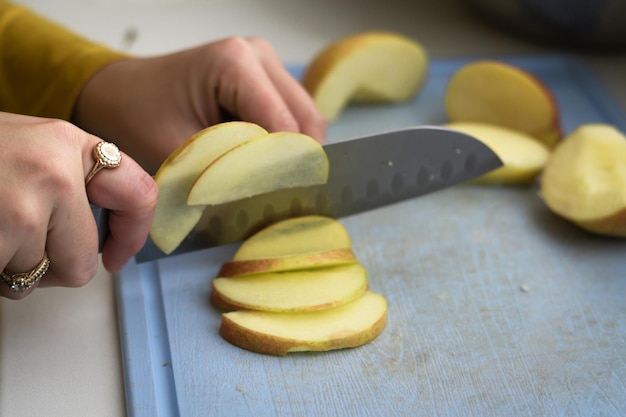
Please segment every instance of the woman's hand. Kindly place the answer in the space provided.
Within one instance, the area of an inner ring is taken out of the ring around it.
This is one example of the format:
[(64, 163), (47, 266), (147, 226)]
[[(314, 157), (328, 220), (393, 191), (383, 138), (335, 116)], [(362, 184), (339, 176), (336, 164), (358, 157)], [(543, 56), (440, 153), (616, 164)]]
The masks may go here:
[[(148, 234), (157, 197), (157, 188), (151, 177), (133, 160), (124, 156), (118, 168), (100, 171), (86, 187), (85, 177), (95, 163), (92, 152), (99, 139), (63, 121), (0, 113), (0, 141), (2, 148), (0, 155), (0, 259), (0, 270), (16, 273), (29, 271), (39, 264), (46, 250), (51, 265), (40, 282), (40, 286), (64, 286), (73, 287), (85, 284), (96, 274), (98, 266), (98, 236), (89, 201), (110, 209), (109, 223), (111, 234), (102, 252), (103, 265), (110, 271), (118, 271), (143, 246)], [(0, 296), (17, 299), (28, 295), (35, 287), (21, 293), (12, 291), (6, 283), (0, 281)]]
[(180, 52), (153, 58), (131, 58), (111, 63), (95, 74), (87, 83), (79, 96), (72, 121), (88, 131), (117, 144), (153, 174), (164, 159), (184, 140), (201, 129), (224, 120), (225, 115), (258, 124), (270, 131), (287, 131), (302, 132), (323, 142), (326, 131), (326, 123), (308, 94), (283, 66), (274, 50), (266, 41), (256, 38), (240, 38), (234, 37)]

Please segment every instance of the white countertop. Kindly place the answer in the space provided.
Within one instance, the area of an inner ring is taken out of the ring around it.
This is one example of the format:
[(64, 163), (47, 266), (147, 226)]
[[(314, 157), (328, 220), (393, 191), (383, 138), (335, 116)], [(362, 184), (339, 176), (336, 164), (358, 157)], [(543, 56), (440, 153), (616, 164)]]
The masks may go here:
[[(285, 62), (306, 62), (321, 48), (333, 39), (363, 30), (388, 29), (409, 35), (421, 42), (433, 58), (479, 54), (529, 54), (555, 51), (504, 34), (476, 19), (454, 0), (388, 0), (384, 2), (363, 0), (56, 0), (22, 0), (23, 3), (95, 40), (142, 55), (165, 52), (232, 35), (261, 36), (271, 41)], [(109, 274), (101, 268), (95, 279), (85, 287), (78, 289), (41, 289), (20, 302), (0, 299), (0, 417), (52, 416), (125, 416), (125, 401), (113, 283)], [(583, 56), (625, 110), (626, 108), (626, 55), (610, 56)], [(135, 31), (138, 36), (130, 47), (124, 40), (128, 31)]]

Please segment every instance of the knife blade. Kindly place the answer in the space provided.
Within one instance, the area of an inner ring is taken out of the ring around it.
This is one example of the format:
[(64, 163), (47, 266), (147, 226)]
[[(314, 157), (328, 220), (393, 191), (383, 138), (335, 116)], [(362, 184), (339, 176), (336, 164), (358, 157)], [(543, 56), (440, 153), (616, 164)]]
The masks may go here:
[[(501, 166), (502, 162), (491, 149), (478, 140), (466, 134), (449, 129), (433, 126), (415, 126), (337, 142), (328, 143), (323, 146), (329, 161), (330, 171), (327, 183), (317, 186), (286, 189), (216, 206), (208, 206), (197, 226), (173, 253), (166, 255), (149, 239), (134, 259), (139, 263), (151, 261), (164, 257), (241, 241), (268, 224), (287, 218), (311, 214), (317, 214), (338, 218), (377, 208), (423, 195), (473, 179)], [(99, 207), (92, 206), (98, 229), (101, 246), (108, 235), (108, 211)]]

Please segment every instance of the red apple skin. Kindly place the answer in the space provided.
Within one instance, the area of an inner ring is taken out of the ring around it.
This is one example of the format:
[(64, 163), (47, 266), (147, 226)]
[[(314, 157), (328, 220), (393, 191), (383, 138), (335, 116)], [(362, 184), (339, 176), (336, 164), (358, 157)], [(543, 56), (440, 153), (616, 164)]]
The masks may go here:
[[(292, 255), (283, 257), (235, 261), (228, 261), (224, 263), (218, 273), (218, 277), (231, 277), (249, 275), (271, 271), (274, 272), (301, 269), (311, 269), (317, 267), (323, 267), (352, 262), (357, 260), (351, 248), (343, 248), (324, 251)], [(297, 262), (289, 262), (294, 259)]]

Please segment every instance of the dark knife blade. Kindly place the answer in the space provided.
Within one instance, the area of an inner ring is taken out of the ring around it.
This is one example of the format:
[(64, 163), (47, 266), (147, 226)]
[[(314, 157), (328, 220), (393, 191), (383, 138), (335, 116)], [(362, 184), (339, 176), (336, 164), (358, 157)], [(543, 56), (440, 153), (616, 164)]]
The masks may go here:
[[(440, 127), (420, 126), (391, 131), (368, 136), (324, 145), (329, 161), (330, 169), (328, 183), (311, 187), (286, 189), (225, 204), (207, 207), (198, 225), (171, 255), (178, 254), (240, 241), (269, 224), (286, 218), (310, 214), (317, 214), (338, 218), (387, 205), (426, 194), (473, 179), (501, 166), (502, 162), (494, 152), (480, 141), (466, 134)], [(149, 240), (136, 257), (136, 262), (147, 262), (167, 256)], [(93, 207), (102, 244), (108, 235), (107, 212), (101, 208)]]

